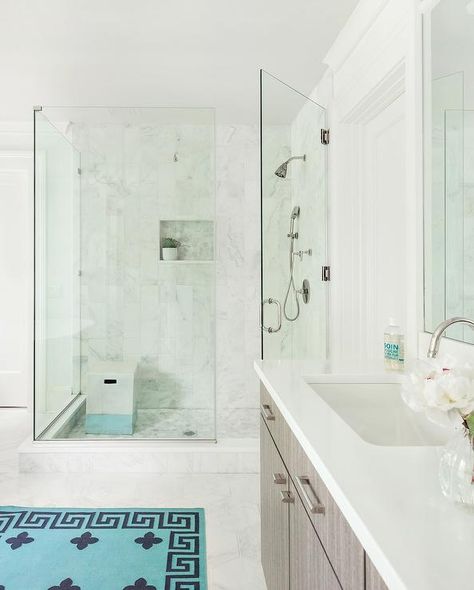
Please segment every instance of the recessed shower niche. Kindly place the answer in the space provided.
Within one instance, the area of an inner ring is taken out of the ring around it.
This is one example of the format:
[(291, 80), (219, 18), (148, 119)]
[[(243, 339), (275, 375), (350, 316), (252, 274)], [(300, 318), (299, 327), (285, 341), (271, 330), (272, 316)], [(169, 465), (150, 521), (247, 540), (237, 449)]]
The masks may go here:
[[(163, 439), (215, 439), (215, 138), (213, 109), (151, 108), (84, 108), (42, 107), (35, 111), (36, 302), (35, 341), (35, 439), (97, 439), (106, 438)], [(177, 264), (162, 262), (162, 238), (172, 238), (180, 242)]]
[(160, 243), (163, 244), (163, 240), (172, 239), (179, 241), (177, 260), (181, 261), (192, 261), (201, 262), (212, 261), (214, 258), (214, 222), (211, 220), (173, 219), (175, 220), (160, 220)]

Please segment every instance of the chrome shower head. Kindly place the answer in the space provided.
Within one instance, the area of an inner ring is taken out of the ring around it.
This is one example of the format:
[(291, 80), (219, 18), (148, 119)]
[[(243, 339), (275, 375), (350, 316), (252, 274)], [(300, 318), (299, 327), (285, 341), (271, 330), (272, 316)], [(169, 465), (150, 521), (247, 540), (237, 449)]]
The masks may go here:
[(275, 172), (275, 175), (281, 178), (286, 178), (287, 174), (288, 165), (290, 161), (295, 160), (301, 160), (305, 161), (306, 159), (306, 155), (302, 155), (304, 156), (295, 156), (291, 157), (286, 161), (279, 166)]
[(281, 178), (285, 178), (287, 174), (288, 161), (279, 166), (275, 172), (275, 175)]

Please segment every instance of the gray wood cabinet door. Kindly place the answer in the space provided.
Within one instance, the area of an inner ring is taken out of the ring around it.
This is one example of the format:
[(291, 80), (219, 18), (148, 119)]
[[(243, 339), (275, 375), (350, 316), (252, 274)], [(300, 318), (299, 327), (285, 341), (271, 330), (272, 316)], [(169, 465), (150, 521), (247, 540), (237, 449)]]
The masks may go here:
[(320, 541), (293, 485), (290, 483), (290, 493), (294, 501), (290, 506), (290, 589), (295, 590), (341, 590), (341, 586), (327, 557)]
[(262, 563), (268, 590), (289, 590), (289, 515), (287, 499), (288, 491), (288, 473), (264, 421), (261, 418), (260, 427), (261, 495), (261, 541)]
[(366, 590), (388, 590), (387, 586), (384, 582), (380, 575), (371, 561), (366, 554)]

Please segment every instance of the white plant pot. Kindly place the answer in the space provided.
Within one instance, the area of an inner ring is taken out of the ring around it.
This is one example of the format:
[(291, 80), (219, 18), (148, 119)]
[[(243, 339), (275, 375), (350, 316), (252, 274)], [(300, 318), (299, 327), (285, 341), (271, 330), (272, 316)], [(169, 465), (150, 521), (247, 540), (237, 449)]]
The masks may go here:
[(178, 258), (178, 248), (162, 248), (162, 259), (165, 260), (170, 261), (177, 260)]

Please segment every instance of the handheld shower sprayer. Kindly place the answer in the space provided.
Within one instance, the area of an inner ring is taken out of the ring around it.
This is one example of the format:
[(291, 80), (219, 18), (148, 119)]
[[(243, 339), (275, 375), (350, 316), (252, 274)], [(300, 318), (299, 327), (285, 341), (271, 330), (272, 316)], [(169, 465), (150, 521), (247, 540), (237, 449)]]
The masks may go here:
[(300, 208), (299, 206), (295, 206), (292, 211), (290, 218), (290, 226), (289, 233), (286, 235), (293, 240), (298, 238), (298, 233), (296, 232), (295, 234), (294, 229), (295, 221), (298, 217), (300, 213)]
[[(295, 232), (295, 223), (300, 214), (300, 206), (294, 206), (290, 216), (290, 226), (289, 233), (286, 235), (290, 238), (289, 259), (290, 278), (287, 291), (285, 297), (283, 308), (285, 318), (289, 321), (294, 321), (299, 317), (300, 311), (300, 307), (298, 297), (298, 293), (294, 281), (294, 240), (298, 238), (298, 232)], [(289, 303), (290, 292), (294, 294), (294, 299), (296, 306), (296, 314), (292, 316), (287, 311), (288, 301)]]

